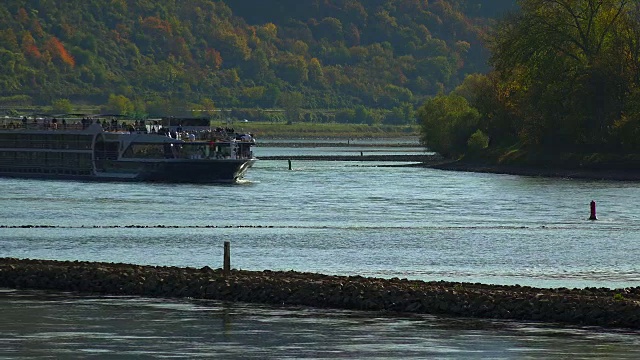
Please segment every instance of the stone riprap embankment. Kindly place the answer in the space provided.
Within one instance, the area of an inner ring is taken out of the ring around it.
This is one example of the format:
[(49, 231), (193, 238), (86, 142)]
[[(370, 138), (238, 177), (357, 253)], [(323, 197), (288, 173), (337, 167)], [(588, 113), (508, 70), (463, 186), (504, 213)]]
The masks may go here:
[(562, 288), (554, 289), (462, 283), (417, 281), (402, 279), (384, 279), (355, 276), (332, 276), (312, 273), (232, 270), (226, 277), (221, 269), (165, 267), (71, 261), (59, 261), (0, 258), (0, 288), (37, 289), (113, 295), (131, 295), (151, 297), (185, 297), (282, 305), (302, 305), (315, 307), (408, 313), (419, 313), (484, 318), (552, 322), (569, 324), (640, 329), (640, 288), (611, 289), (601, 288), (570, 289)]

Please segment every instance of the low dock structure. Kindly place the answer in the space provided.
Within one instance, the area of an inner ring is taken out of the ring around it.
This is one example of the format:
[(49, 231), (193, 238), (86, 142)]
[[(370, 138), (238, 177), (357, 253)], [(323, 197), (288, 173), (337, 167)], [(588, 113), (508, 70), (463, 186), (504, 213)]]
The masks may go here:
[(289, 271), (255, 271), (212, 269), (206, 266), (202, 268), (150, 266), (116, 263), (0, 258), (0, 288), (35, 289), (94, 294), (176, 298), (193, 298), (292, 306), (304, 306), (395, 313), (417, 313), (438, 315), (562, 323), (567, 324), (640, 329), (640, 288), (611, 289), (603, 288), (568, 289), (564, 288), (548, 289), (523, 286), (510, 286), (434, 281), (429, 282), (394, 278), (386, 279), (355, 276), (337, 276)]

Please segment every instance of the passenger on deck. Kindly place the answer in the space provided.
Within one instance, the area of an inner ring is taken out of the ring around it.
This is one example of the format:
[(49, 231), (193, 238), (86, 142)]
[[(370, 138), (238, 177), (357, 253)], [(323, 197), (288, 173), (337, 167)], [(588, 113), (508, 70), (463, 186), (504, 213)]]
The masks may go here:
[(172, 150), (173, 144), (167, 143), (166, 142), (163, 146), (164, 150), (164, 156), (167, 160), (168, 159), (174, 158), (173, 153), (173, 148)]

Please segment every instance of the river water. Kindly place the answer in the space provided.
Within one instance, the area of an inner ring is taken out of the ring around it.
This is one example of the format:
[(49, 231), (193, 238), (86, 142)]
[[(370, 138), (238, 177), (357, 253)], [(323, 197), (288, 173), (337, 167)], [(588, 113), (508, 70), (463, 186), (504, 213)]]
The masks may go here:
[[(221, 267), (224, 241), (230, 241), (232, 267), (249, 270), (297, 270), (331, 274), (527, 285), (545, 287), (640, 287), (638, 242), (640, 189), (635, 182), (591, 181), (443, 171), (388, 163), (309, 161), (293, 161), (291, 171), (286, 161), (259, 161), (240, 184), (230, 186), (155, 184), (99, 183), (0, 179), (0, 225), (0, 257), (101, 261), (157, 265)], [(0, 292), (0, 312), (4, 320), (0, 326), (0, 358), (94, 357), (275, 358), (407, 358), (639, 358), (637, 333), (514, 322), (498, 322), (423, 316), (407, 317), (365, 313), (174, 300), (110, 297), (86, 297), (68, 294), (5, 290)], [(359, 148), (357, 143), (342, 147), (256, 148), (257, 155), (324, 155), (366, 152), (398, 154), (420, 152), (419, 147), (389, 148), (370, 146)], [(599, 221), (588, 221), (590, 200), (596, 200)]]

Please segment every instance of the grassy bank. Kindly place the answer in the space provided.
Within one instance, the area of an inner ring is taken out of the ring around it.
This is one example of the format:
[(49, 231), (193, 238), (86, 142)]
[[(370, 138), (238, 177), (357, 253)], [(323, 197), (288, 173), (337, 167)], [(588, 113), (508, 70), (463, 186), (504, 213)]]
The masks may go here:
[(325, 123), (327, 124), (310, 123), (295, 123), (291, 124), (281, 123), (259, 122), (235, 122), (232, 126), (238, 131), (249, 132), (253, 133), (259, 139), (278, 139), (309, 138), (313, 139), (324, 138), (388, 138), (417, 137), (419, 134), (419, 127), (414, 126), (378, 125)]

